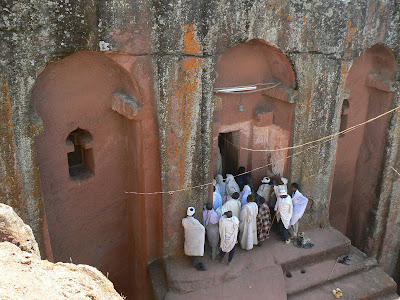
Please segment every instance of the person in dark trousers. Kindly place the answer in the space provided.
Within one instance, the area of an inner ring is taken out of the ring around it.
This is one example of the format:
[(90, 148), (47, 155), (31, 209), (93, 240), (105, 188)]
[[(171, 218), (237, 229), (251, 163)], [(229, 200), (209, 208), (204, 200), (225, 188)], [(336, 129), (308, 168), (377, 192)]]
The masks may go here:
[(233, 215), (231, 211), (227, 211), (221, 218), (219, 222), (219, 227), (221, 243), (220, 245), (221, 249), (219, 259), (222, 261), (226, 253), (229, 253), (228, 261), (228, 265), (231, 265), (235, 252), (236, 245), (238, 236), (239, 223), (239, 219)]

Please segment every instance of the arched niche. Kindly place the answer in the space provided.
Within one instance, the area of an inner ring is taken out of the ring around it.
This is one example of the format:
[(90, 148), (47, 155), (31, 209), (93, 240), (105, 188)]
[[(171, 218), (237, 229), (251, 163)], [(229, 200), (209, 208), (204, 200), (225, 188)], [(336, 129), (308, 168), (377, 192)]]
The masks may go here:
[[(222, 161), (223, 175), (236, 172), (239, 166), (243, 166), (248, 170), (272, 163), (271, 166), (252, 172), (253, 182), (259, 183), (264, 176), (286, 176), (288, 171), (287, 151), (282, 151), (270, 153), (266, 152), (251, 152), (243, 149), (239, 149), (235, 146), (254, 149), (273, 149), (286, 147), (290, 146), (294, 112), (294, 105), (292, 101), (293, 89), (295, 85), (295, 77), (293, 69), (287, 57), (278, 49), (259, 39), (255, 39), (228, 49), (220, 55), (217, 66), (217, 75), (214, 87), (213, 161), (213, 175), (220, 173), (218, 160)], [(254, 85), (259, 84), (256, 89), (265, 89), (254, 93), (231, 94), (215, 92), (217, 88)]]
[[(346, 134), (338, 139), (338, 144), (330, 205), (330, 221), (332, 225), (351, 239), (352, 243), (362, 250), (368, 253), (371, 248), (372, 239), (369, 238), (374, 224), (374, 210), (378, 207), (383, 166), (384, 151), (389, 114)], [(355, 59), (347, 77), (346, 86), (349, 92), (349, 98), (343, 100), (340, 131), (363, 122), (387, 111), (392, 108), (394, 94), (392, 90), (392, 83), (394, 79), (396, 70), (395, 58), (391, 50), (378, 44), (363, 52), (359, 58)]]
[[(89, 264), (96, 267), (109, 277), (118, 291), (128, 296), (132, 296), (132, 287), (145, 276), (148, 258), (147, 254), (146, 223), (155, 219), (146, 219), (145, 198), (127, 195), (124, 191), (140, 191), (144, 184), (143, 179), (142, 124), (142, 100), (138, 87), (131, 73), (106, 55), (93, 52), (80, 52), (57, 61), (49, 63), (38, 77), (31, 93), (31, 120), (38, 133), (35, 140), (48, 235), (47, 255), (57, 261)], [(154, 116), (146, 115), (143, 119), (148, 122)], [(157, 206), (152, 215), (157, 216)], [(152, 136), (158, 134), (146, 132)]]

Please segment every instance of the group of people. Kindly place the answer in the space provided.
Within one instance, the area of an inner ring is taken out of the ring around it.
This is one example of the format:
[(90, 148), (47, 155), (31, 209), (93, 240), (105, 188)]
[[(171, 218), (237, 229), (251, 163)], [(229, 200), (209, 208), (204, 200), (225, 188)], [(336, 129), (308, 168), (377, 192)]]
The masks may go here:
[[(185, 254), (193, 257), (193, 266), (199, 270), (206, 270), (207, 268), (201, 259), (204, 254), (205, 235), (211, 248), (212, 259), (218, 259), (222, 261), (226, 253), (228, 253), (228, 264), (232, 264), (237, 242), (242, 249), (250, 250), (256, 245), (260, 246), (269, 236), (273, 220), (276, 218), (282, 238), (286, 243), (290, 243), (290, 237), (298, 236), (298, 221), (303, 215), (309, 200), (301, 194), (296, 183), (291, 184), (290, 191), (292, 196), (288, 195), (287, 178), (281, 178), (280, 182), (272, 181), (269, 177), (264, 177), (256, 193), (254, 193), (251, 177), (245, 172), (244, 168), (239, 168), (239, 175), (235, 177), (231, 174), (227, 174), (225, 181), (220, 173), (215, 178), (214, 183), (213, 202), (205, 205), (203, 211), (203, 224), (193, 217), (195, 210), (192, 206), (187, 209), (187, 217), (182, 220), (182, 224), (185, 230)], [(274, 219), (271, 221), (271, 212), (274, 212)]]

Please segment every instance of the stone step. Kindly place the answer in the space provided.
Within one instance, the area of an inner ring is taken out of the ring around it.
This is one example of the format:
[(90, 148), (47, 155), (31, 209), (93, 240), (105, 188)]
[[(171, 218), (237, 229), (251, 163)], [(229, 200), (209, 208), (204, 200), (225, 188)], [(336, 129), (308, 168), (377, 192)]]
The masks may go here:
[(336, 263), (337, 258), (323, 261), (315, 264), (302, 266), (303, 267), (287, 270), (283, 273), (285, 274), (286, 290), (288, 295), (294, 295), (296, 294), (326, 283), (331, 281), (335, 281), (339, 279), (377, 266), (376, 260), (372, 258), (368, 258), (365, 254), (351, 245), (349, 256), (351, 257), (351, 265), (345, 265), (340, 263)]
[(312, 300), (335, 299), (332, 292), (335, 288), (340, 288), (343, 293), (343, 297), (339, 298), (344, 300), (351, 299), (357, 299), (370, 300), (389, 295), (394, 295), (396, 292), (396, 284), (393, 279), (386, 274), (383, 270), (378, 267), (374, 267), (374, 268), (344, 277), (307, 290), (303, 292), (288, 296), (288, 299), (293, 300), (301, 300), (305, 299)]
[(306, 231), (306, 237), (308, 237), (314, 245), (314, 247), (310, 249), (297, 248), (291, 244), (282, 246), (282, 244), (272, 244), (269, 250), (274, 255), (276, 263), (282, 266), (283, 270), (288, 270), (320, 262), (331, 259), (335, 259), (341, 255), (345, 255), (349, 253), (351, 244), (350, 240), (334, 228), (328, 228), (324, 229), (315, 229)]
[[(221, 284), (202, 289), (192, 292), (184, 294), (171, 291), (166, 295), (165, 300), (208, 300), (212, 299), (249, 300), (257, 300), (261, 299), (266, 300), (283, 300), (287, 299), (282, 269), (278, 266), (274, 266), (252, 272), (248, 271), (244, 272), (241, 277), (236, 279), (227, 281)], [(229, 269), (230, 265), (225, 267)]]
[(382, 296), (376, 299), (377, 300), (400, 300), (400, 296), (397, 294), (390, 294), (388, 295)]
[(156, 299), (164, 299), (166, 295), (168, 290), (167, 291), (168, 285), (164, 267), (162, 260), (154, 260), (154, 261), (150, 263), (148, 267), (149, 273), (151, 280), (152, 289), (153, 293), (153, 298)]
[(210, 255), (206, 254), (204, 259), (208, 268), (208, 272), (200, 272), (194, 269), (191, 264), (191, 259), (185, 256), (165, 259), (165, 265), (166, 275), (168, 283), (168, 290), (177, 294), (182, 293), (182, 294), (189, 293), (227, 283), (241, 277), (245, 274), (276, 266), (281, 266), (285, 270), (289, 270), (306, 265), (331, 259), (335, 259), (340, 255), (348, 254), (350, 250), (350, 240), (334, 229), (315, 229), (306, 232), (306, 236), (316, 245), (310, 249), (297, 248), (291, 244), (287, 245), (278, 239), (276, 235), (272, 234), (270, 239), (264, 242), (261, 247), (256, 247), (249, 251), (242, 250), (238, 244), (233, 263), (229, 268), (219, 262), (211, 260)]

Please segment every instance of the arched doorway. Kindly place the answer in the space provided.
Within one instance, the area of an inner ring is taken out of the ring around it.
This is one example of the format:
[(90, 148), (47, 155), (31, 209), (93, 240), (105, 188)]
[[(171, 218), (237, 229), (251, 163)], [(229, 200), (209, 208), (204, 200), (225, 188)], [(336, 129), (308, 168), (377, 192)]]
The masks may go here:
[[(234, 46), (221, 54), (217, 66), (217, 76), (215, 84), (213, 138), (213, 169), (214, 177), (218, 172), (218, 160), (222, 161), (222, 173), (229, 173), (241, 166), (249, 170), (272, 163), (269, 167), (252, 172), (253, 181), (258, 185), (264, 176), (288, 176), (288, 170), (287, 151), (272, 152), (252, 152), (238, 147), (254, 149), (273, 149), (286, 147), (290, 146), (295, 104), (290, 103), (295, 81), (293, 69), (287, 57), (278, 49), (261, 40), (252, 40), (245, 43)], [(242, 93), (220, 92), (219, 88), (235, 87), (243, 87), (247, 90)]]
[[(330, 205), (330, 221), (333, 226), (349, 237), (355, 246), (368, 253), (371, 248), (369, 237), (374, 224), (374, 211), (377, 207), (379, 199), (386, 134), (389, 117), (389, 114), (356, 130), (347, 133), (338, 139), (338, 144)], [(390, 91), (390, 82), (394, 79), (396, 68), (395, 59), (392, 51), (381, 45), (376, 45), (366, 51), (358, 58), (354, 60), (346, 81), (346, 86), (350, 93), (349, 99), (343, 99), (340, 130), (356, 125), (385, 112), (392, 108), (394, 93)]]
[[(43, 122), (43, 133), (37, 136), (35, 142), (50, 243), (48, 251), (58, 261), (89, 264), (98, 268), (113, 282), (117, 291), (133, 299), (133, 287), (138, 283), (143, 286), (148, 259), (146, 223), (152, 221), (146, 219), (145, 197), (131, 197), (124, 191), (140, 191), (143, 187), (143, 142), (140, 116), (142, 108), (142, 99), (137, 85), (131, 74), (112, 59), (101, 53), (89, 52), (80, 52), (48, 65), (38, 77), (31, 94), (31, 105)], [(153, 219), (157, 218), (157, 207), (154, 207)]]

